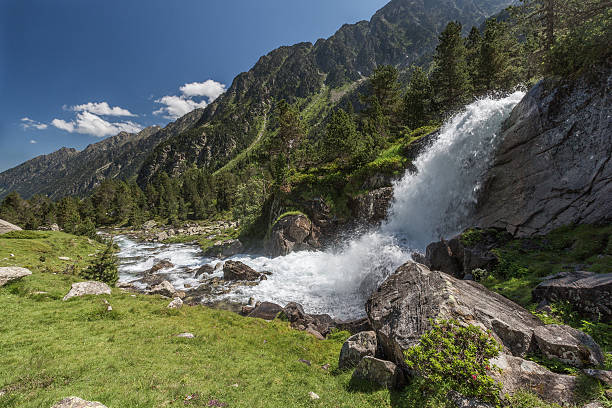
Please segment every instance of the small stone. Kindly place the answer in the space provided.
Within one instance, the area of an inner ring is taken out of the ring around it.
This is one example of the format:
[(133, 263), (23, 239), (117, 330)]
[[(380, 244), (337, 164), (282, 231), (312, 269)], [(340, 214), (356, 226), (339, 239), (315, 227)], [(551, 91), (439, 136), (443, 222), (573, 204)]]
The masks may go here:
[(81, 282), (72, 284), (71, 290), (68, 293), (63, 299), (64, 302), (69, 299), (74, 297), (78, 297), (88, 295), (100, 295), (104, 294), (111, 295), (111, 288), (106, 284), (101, 282), (93, 281), (89, 281), (87, 282)]
[(70, 257), (66, 257), (62, 256), (57, 258), (60, 260), (65, 261), (71, 261), (71, 258)]
[(232, 384), (231, 386), (237, 388), (239, 387), (239, 384), (235, 383), (236, 384)]
[(184, 333), (183, 333), (176, 335), (176, 337), (181, 338), (186, 338), (190, 339), (195, 338), (195, 335), (191, 333), (187, 332), (186, 332)]
[(596, 379), (608, 386), (612, 386), (612, 371), (595, 369), (584, 369), (583, 371), (585, 375)]
[(314, 337), (319, 340), (323, 340), (326, 338), (321, 335), (318, 331), (311, 327), (307, 327), (305, 331), (310, 334)]
[(353, 378), (367, 381), (380, 386), (390, 388), (398, 388), (405, 383), (402, 370), (392, 362), (378, 359), (371, 356), (367, 356), (362, 359), (353, 373)]
[(320, 367), (324, 370), (329, 370), (330, 366), (330, 364), (325, 364)]
[(309, 395), (312, 400), (317, 400), (321, 398), (315, 393), (311, 391), (310, 393), (309, 391)]
[(72, 396), (64, 399), (51, 407), (54, 408), (107, 408), (106, 406), (98, 402), (87, 401), (77, 397)]
[(175, 297), (168, 305), (167, 308), (172, 309), (179, 309), (183, 306), (183, 302), (180, 297)]
[(311, 362), (308, 360), (303, 359), (299, 359), (298, 361), (307, 365), (307, 366), (311, 366)]

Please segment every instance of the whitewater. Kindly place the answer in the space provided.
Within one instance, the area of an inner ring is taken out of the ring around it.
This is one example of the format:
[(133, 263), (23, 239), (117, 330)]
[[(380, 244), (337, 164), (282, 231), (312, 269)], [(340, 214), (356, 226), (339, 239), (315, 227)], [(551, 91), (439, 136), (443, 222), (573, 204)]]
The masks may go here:
[[(364, 305), (370, 294), (401, 265), (411, 259), (411, 252), (424, 250), (429, 243), (455, 235), (469, 226), (485, 174), (490, 167), (500, 138), (503, 123), (514, 107), (524, 96), (524, 92), (518, 91), (503, 98), (486, 98), (476, 101), (451, 118), (443, 125), (437, 138), (413, 163), (418, 171), (414, 173), (408, 172), (394, 184), (394, 196), (386, 220), (378, 227), (346, 241), (344, 245), (322, 251), (302, 251), (275, 258), (252, 255), (238, 255), (230, 259), (243, 262), (257, 271), (268, 271), (272, 274), (257, 286), (244, 286), (209, 300), (246, 303), (251, 299), (274, 302), (283, 305), (291, 301), (300, 302), (308, 313), (327, 313), (337, 318), (348, 319), (365, 315)], [(175, 267), (161, 272), (179, 291), (202, 284), (194, 276), (194, 269), (206, 264), (215, 265), (220, 261), (204, 257), (195, 245), (177, 244), (139, 243), (122, 236), (115, 239), (120, 248), (120, 280), (124, 282), (134, 281), (161, 259), (169, 259)], [(213, 276), (222, 277), (220, 269)]]

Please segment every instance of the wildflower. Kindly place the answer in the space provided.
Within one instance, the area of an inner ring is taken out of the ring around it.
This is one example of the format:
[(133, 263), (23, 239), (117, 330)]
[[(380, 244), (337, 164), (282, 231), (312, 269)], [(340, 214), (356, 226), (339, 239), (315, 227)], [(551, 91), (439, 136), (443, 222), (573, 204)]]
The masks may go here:
[(473, 380), (476, 380), (477, 379), (477, 375), (473, 374), (472, 376)]

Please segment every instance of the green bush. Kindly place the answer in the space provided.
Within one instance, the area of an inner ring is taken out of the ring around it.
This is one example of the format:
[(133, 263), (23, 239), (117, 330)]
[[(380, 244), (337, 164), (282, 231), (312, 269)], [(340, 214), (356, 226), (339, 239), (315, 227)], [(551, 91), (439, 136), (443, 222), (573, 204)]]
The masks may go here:
[(0, 238), (5, 239), (38, 239), (45, 238), (49, 235), (44, 232), (39, 231), (21, 230), (13, 231), (0, 235)]
[(81, 272), (80, 275), (84, 279), (103, 282), (113, 286), (118, 282), (118, 261), (115, 255), (112, 240), (103, 253), (88, 267)]
[(497, 368), (492, 367), (489, 360), (499, 355), (502, 348), (492, 337), (490, 333), (486, 333), (476, 326), (463, 327), (457, 321), (449, 320), (434, 324), (432, 329), (423, 335), (417, 345), (405, 351), (406, 364), (419, 375), (427, 380), (422, 383), (427, 389), (423, 390), (430, 393), (439, 392), (441, 387), (444, 391), (452, 389), (468, 397), (476, 397), (484, 401), (499, 403), (501, 385), (488, 376), (486, 373)]

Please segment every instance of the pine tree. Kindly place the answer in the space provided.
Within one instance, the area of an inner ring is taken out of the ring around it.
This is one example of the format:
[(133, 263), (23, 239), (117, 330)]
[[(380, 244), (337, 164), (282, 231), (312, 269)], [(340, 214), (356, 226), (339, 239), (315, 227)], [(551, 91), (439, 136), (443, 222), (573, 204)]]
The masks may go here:
[(434, 93), (429, 79), (425, 71), (421, 67), (413, 66), (412, 73), (409, 85), (403, 101), (403, 116), (405, 125), (411, 129), (415, 129), (428, 123), (432, 118), (434, 111)]
[(399, 74), (397, 68), (389, 65), (384, 65), (376, 68), (370, 77), (368, 83), (368, 91), (366, 95), (361, 95), (361, 101), (365, 106), (361, 113), (364, 132), (370, 133), (379, 146), (384, 144), (389, 138), (392, 133), (398, 132), (401, 119), (401, 96), (400, 85), (398, 81)]
[(359, 147), (360, 136), (356, 128), (355, 122), (350, 114), (340, 108), (332, 114), (327, 125), (325, 134), (322, 140), (322, 145), (321, 149), (327, 161), (338, 159), (345, 164), (359, 151)]

